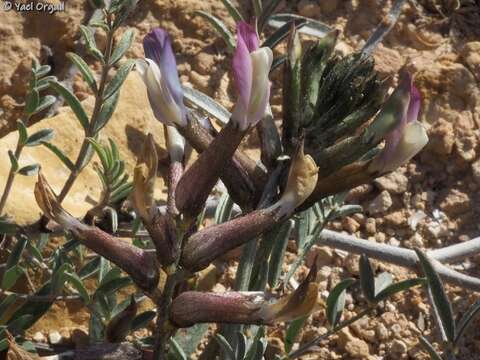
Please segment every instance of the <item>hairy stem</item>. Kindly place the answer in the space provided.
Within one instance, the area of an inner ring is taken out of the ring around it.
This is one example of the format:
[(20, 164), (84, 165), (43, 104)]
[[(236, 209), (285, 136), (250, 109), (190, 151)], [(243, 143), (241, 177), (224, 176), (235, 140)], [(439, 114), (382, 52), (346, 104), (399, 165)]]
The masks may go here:
[[(16, 170), (15, 172), (13, 168), (11, 165), (10, 169), (2, 196), (0, 200), (0, 215), (1, 215), (6, 204), (6, 202), (10, 192), (16, 175)], [(18, 140), (16, 148), (14, 154), (15, 158), (18, 160), (20, 155), (23, 148), (23, 146), (20, 142), (20, 140)]]
[(108, 19), (109, 26), (109, 30), (107, 33), (107, 43), (104, 55), (105, 63), (102, 69), (98, 92), (95, 95), (95, 103), (88, 129), (87, 130), (86, 135), (82, 143), (80, 151), (76, 160), (74, 169), (71, 172), (58, 197), (58, 201), (61, 203), (63, 201), (75, 182), (81, 171), (86, 166), (84, 164), (90, 145), (88, 138), (95, 136), (94, 132), (97, 119), (100, 113), (101, 107), (103, 103), (103, 97), (110, 65), (109, 64), (113, 46), (113, 40), (114, 30), (111, 24), (111, 19)]
[[(389, 263), (417, 270), (418, 268), (418, 259), (414, 251), (407, 249), (357, 238), (353, 236), (339, 233), (328, 230), (323, 230), (320, 235), (320, 240), (316, 243), (321, 246), (327, 246), (356, 254), (365, 254), (370, 257)], [(468, 289), (476, 291), (480, 291), (480, 279), (456, 271), (439, 262), (436, 257), (438, 253), (443, 262), (452, 259), (457, 260), (463, 257), (472, 256), (478, 253), (478, 246), (472, 246), (471, 252), (465, 251), (465, 246), (459, 244), (439, 250), (435, 250), (426, 253), (435, 263), (436, 270), (441, 278), (446, 282), (452, 284)], [(476, 244), (479, 239), (473, 239), (468, 242)]]

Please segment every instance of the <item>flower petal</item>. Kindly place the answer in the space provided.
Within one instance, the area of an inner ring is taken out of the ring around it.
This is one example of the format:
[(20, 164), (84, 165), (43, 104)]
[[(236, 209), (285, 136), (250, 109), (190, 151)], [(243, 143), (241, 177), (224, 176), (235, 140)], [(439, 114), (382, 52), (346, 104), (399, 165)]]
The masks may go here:
[(160, 70), (155, 62), (150, 59), (145, 59), (145, 61), (148, 65), (145, 70), (145, 66), (141, 64), (139, 74), (144, 76), (142, 76), (147, 88), (147, 91), (150, 104), (156, 118), (164, 124), (169, 125), (175, 123), (183, 126), (186, 120), (183, 116), (181, 108), (179, 108), (173, 98), (169, 88)]
[(252, 75), (252, 88), (248, 110), (248, 118), (249, 126), (254, 126), (265, 114), (265, 113), (269, 99), (270, 91), (270, 82), (268, 77), (273, 59), (273, 55), (271, 49), (267, 47), (263, 47), (251, 53), (252, 65), (253, 70)]
[(185, 145), (185, 139), (178, 131), (175, 127), (171, 126), (167, 126), (167, 146), (169, 153), (171, 162), (181, 162), (183, 161)]
[(242, 37), (237, 37), (237, 46), (233, 58), (233, 74), (238, 93), (237, 103), (241, 103), (240, 107), (234, 113), (233, 119), (239, 124), (243, 124), (245, 115), (238, 112), (241, 110), (245, 112), (248, 108), (251, 94), (252, 84), (252, 60), (248, 49)]
[(241, 37), (245, 43), (249, 51), (249, 52), (253, 52), (259, 48), (259, 40), (255, 26), (251, 25), (244, 21), (240, 21), (237, 25), (237, 37)]
[(186, 117), (186, 111), (183, 102), (183, 91), (180, 82), (176, 65), (176, 61), (174, 55), (170, 37), (164, 29), (156, 28), (144, 37), (143, 45), (146, 57), (156, 62), (164, 78), (172, 97), (179, 108), (183, 119)]
[(411, 122), (417, 120), (420, 109), (421, 103), (421, 97), (420, 93), (413, 83), (412, 83), (411, 87), (410, 96), (410, 101), (407, 113), (407, 122)]
[(399, 141), (396, 147), (387, 160), (382, 172), (388, 172), (392, 171), (408, 162), (412, 158), (428, 143), (428, 136), (425, 128), (419, 121), (414, 121), (407, 124)]

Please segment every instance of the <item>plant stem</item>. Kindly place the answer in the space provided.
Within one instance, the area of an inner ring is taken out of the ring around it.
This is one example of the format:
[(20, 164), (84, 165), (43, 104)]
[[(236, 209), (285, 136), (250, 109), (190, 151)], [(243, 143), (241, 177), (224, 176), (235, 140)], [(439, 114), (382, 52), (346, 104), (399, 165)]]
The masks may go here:
[[(175, 290), (178, 284), (182, 282), (186, 278), (187, 274), (184, 270), (178, 268), (178, 264), (180, 260), (180, 251), (178, 251), (177, 260), (166, 269), (168, 275), (161, 296), (155, 300), (157, 307), (157, 317), (155, 331), (155, 343), (154, 347), (153, 360), (162, 360), (167, 358), (169, 348), (168, 344), (169, 340), (176, 330), (175, 326), (169, 322), (169, 312), (170, 306), (175, 295)], [(176, 236), (178, 249), (182, 249), (185, 234), (188, 230), (188, 221), (182, 221), (177, 217), (177, 232)]]
[(174, 331), (173, 326), (168, 321), (168, 311), (174, 295), (176, 285), (180, 282), (183, 277), (181, 272), (176, 271), (172, 274), (168, 275), (161, 298), (157, 301), (157, 318), (156, 325), (155, 344), (153, 356), (153, 360), (165, 360), (168, 353), (168, 341)]
[[(0, 215), (1, 215), (6, 204), (6, 202), (10, 192), (16, 175), (16, 170), (15, 172), (13, 168), (11, 165), (10, 169), (2, 196), (0, 200)], [(20, 142), (20, 140), (18, 140), (16, 148), (14, 154), (15, 158), (18, 160), (20, 155), (23, 148), (23, 146)]]
[(102, 70), (98, 91), (95, 95), (95, 103), (88, 129), (87, 129), (85, 138), (82, 143), (80, 151), (76, 160), (74, 170), (72, 170), (59, 195), (58, 198), (60, 205), (70, 190), (81, 171), (85, 166), (84, 162), (89, 151), (90, 145), (88, 138), (97, 135), (94, 133), (97, 119), (103, 103), (103, 97), (107, 78), (110, 68), (110, 64), (109, 64), (113, 46), (113, 38), (114, 30), (112, 27), (112, 23), (111, 19), (107, 19), (109, 26), (109, 30), (107, 33), (107, 42), (106, 49), (104, 53), (104, 59), (105, 63)]
[[(238, 267), (236, 274), (234, 290), (238, 291), (248, 291), (252, 272), (254, 264), (257, 247), (257, 238), (255, 238), (246, 243), (242, 252)], [(231, 345), (235, 349), (237, 345), (236, 336), (237, 333), (242, 331), (243, 325), (239, 324), (228, 324), (223, 327), (221, 332)]]
[(373, 305), (365, 309), (350, 319), (342, 322), (335, 327), (331, 329), (326, 333), (317, 337), (303, 345), (297, 350), (285, 356), (282, 360), (290, 359), (294, 359), (299, 357), (308, 352), (311, 347), (315, 345), (321, 341), (326, 339), (333, 334), (355, 322), (361, 318), (367, 315), (375, 309), (377, 305)]

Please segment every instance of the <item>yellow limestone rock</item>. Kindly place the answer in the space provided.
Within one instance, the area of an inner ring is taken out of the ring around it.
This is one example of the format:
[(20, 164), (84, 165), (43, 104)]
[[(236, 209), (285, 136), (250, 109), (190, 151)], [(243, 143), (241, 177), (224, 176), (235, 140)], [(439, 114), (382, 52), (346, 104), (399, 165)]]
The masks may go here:
[[(137, 156), (142, 148), (146, 133), (151, 132), (160, 149), (159, 157), (165, 156), (165, 145), (163, 125), (155, 119), (150, 108), (145, 87), (142, 81), (134, 71), (126, 80), (122, 88), (119, 102), (116, 110), (106, 127), (101, 130), (100, 140), (106, 141), (110, 137), (117, 143), (121, 157), (126, 162), (126, 171), (132, 179)], [(65, 106), (57, 116), (46, 119), (28, 128), (29, 135), (43, 128), (51, 128), (56, 130), (52, 143), (61, 149), (74, 162), (76, 158), (84, 135), (83, 130), (71, 109)], [(4, 212), (13, 218), (20, 225), (30, 224), (38, 220), (41, 213), (36, 203), (33, 192), (36, 176), (28, 177), (17, 174)], [(101, 192), (101, 183), (93, 167), (94, 162), (100, 163), (96, 154), (89, 165), (83, 170), (63, 203), (64, 207), (75, 216), (82, 216), (91, 208)], [(43, 146), (24, 147), (20, 159), (20, 167), (35, 162), (40, 164), (44, 175), (54, 190), (58, 195), (70, 172), (53, 153)], [(15, 149), (18, 136), (16, 131), (0, 139), (0, 150), (2, 157), (0, 164), (0, 191), (3, 191), (10, 167), (7, 151)], [(166, 199), (166, 190), (164, 181), (161, 176), (157, 181), (155, 195), (157, 199)], [(95, 99), (91, 97), (85, 100), (83, 104), (90, 115)]]

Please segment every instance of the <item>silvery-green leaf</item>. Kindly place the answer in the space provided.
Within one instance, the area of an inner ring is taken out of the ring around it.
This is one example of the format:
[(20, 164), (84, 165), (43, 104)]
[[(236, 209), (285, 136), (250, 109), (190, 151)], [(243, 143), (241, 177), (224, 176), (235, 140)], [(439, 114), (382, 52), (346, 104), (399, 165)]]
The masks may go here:
[(111, 233), (116, 233), (118, 229), (118, 215), (114, 208), (108, 207), (106, 207), (104, 211), (107, 212), (109, 221), (110, 223), (110, 229)]
[(42, 129), (36, 132), (28, 137), (25, 143), (25, 145), (31, 147), (39, 145), (43, 142), (47, 142), (52, 139), (54, 134), (54, 130), (49, 128), (45, 129)]
[(76, 274), (72, 272), (65, 272), (65, 277), (67, 282), (68, 281), (78, 292), (85, 304), (88, 304), (90, 301), (90, 297), (87, 290), (84, 285), (83, 282), (80, 277)]
[(233, 349), (226, 339), (222, 335), (217, 333), (217, 334), (214, 335), (214, 338), (220, 346), (224, 352), (227, 358), (227, 359), (234, 360), (235, 360), (235, 354)]
[(304, 245), (306, 241), (310, 231), (311, 213), (312, 209), (309, 209), (304, 211), (299, 214), (297, 222), (296, 221), (297, 227), (297, 248), (299, 249), (303, 248)]
[(366, 42), (361, 51), (363, 54), (367, 55), (371, 54), (378, 44), (379, 44), (395, 25), (401, 13), (401, 10), (406, 0), (396, 0), (390, 8), (388, 15), (384, 16), (378, 26), (373, 33)]
[[(13, 314), (10, 318), (8, 324), (10, 325), (15, 319), (19, 319), (25, 315), (31, 316), (30, 320), (25, 324), (25, 329), (31, 326), (42, 316), (47, 312), (53, 303), (54, 302), (38, 302), (28, 300), (20, 306)], [(38, 290), (33, 294), (36, 295), (43, 296), (51, 294), (51, 283), (47, 282)]]
[(278, 235), (275, 241), (270, 258), (269, 265), (268, 282), (272, 288), (276, 287), (279, 278), (281, 273), (285, 253), (289, 238), (294, 226), (294, 221), (290, 219), (281, 225), (281, 230)]
[(154, 319), (156, 315), (156, 311), (145, 311), (134, 318), (131, 325), (131, 331), (134, 331), (143, 328), (147, 327), (150, 322)]
[[(80, 170), (84, 168), (85, 166), (89, 164), (90, 161), (95, 153), (95, 151), (92, 145), (89, 142), (87, 150), (86, 155), (79, 167)], [(94, 137), (97, 138), (97, 137), (98, 136)]]
[(184, 350), (186, 354), (190, 355), (194, 353), (198, 347), (198, 345), (205, 337), (207, 333), (209, 326), (208, 324), (199, 323), (189, 328), (183, 329), (178, 329), (175, 336), (177, 343), (179, 343)]
[(28, 241), (28, 238), (25, 236), (19, 236), (21, 237), (17, 238), (17, 242), (12, 250), (12, 251), (9, 256), (6, 263), (6, 267), (7, 269), (12, 267), (18, 264), (21, 258), (23, 252), (25, 248)]
[(115, 75), (108, 85), (103, 96), (103, 100), (105, 101), (117, 92), (120, 88), (123, 83), (132, 69), (135, 63), (133, 60), (128, 60), (120, 67)]
[(129, 29), (127, 30), (126, 30), (113, 52), (110, 59), (110, 65), (114, 65), (115, 64), (121, 59), (131, 46), (133, 42), (135, 35), (135, 33), (133, 29)]
[(56, 102), (56, 100), (55, 96), (51, 95), (46, 95), (40, 99), (40, 102), (35, 111), (35, 114), (40, 112), (46, 109), (52, 105)]
[(381, 272), (375, 279), (375, 297), (385, 289), (392, 284), (393, 280), (393, 276), (390, 273), (386, 272)]
[(419, 249), (414, 249), (420, 261), (420, 264), (427, 280), (427, 283), (432, 295), (433, 303), (437, 311), (441, 321), (440, 322), (447, 338), (451, 342), (455, 341), (456, 335), (455, 323), (451, 304), (444, 289), (443, 284), (433, 264), (427, 256)]
[(184, 351), (174, 338), (170, 338), (170, 342), (172, 346), (172, 348), (173, 354), (176, 360), (186, 360), (188, 359), (187, 356)]
[(76, 54), (72, 52), (67, 52), (67, 56), (75, 65), (83, 76), (83, 78), (93, 92), (96, 93), (97, 89), (97, 86), (95, 78), (91, 70), (88, 65), (81, 57)]
[(83, 38), (87, 46), (88, 51), (96, 58), (102, 62), (103, 63), (105, 63), (103, 55), (99, 49), (97, 48), (94, 36), (92, 29), (84, 25), (80, 25), (80, 30)]
[(51, 70), (51, 66), (47, 65), (42, 65), (37, 69), (35, 70), (35, 74), (38, 80), (39, 79), (43, 77), (48, 74)]
[(116, 278), (101, 285), (97, 290), (97, 292), (107, 294), (115, 292), (118, 290), (131, 284), (132, 280), (128, 277), (119, 277), (121, 278)]
[(32, 89), (28, 94), (26, 100), (25, 110), (24, 110), (27, 115), (32, 115), (36, 110), (39, 104), (39, 94), (38, 90), (34, 89)]
[(267, 3), (266, 3), (263, 9), (261, 16), (259, 17), (258, 24), (259, 31), (262, 31), (265, 25), (271, 16), (277, 8), (281, 2), (283, 0), (271, 0)]
[(102, 29), (107, 32), (108, 30), (109, 32), (109, 27), (102, 18), (97, 20), (91, 21), (89, 22), (89, 26)]
[(234, 35), (230, 32), (225, 24), (221, 20), (214, 16), (204, 11), (198, 10), (194, 12), (194, 14), (202, 17), (208, 21), (220, 35), (227, 45), (228, 49), (232, 52), (236, 45), (235, 43), (235, 39)]
[(186, 87), (182, 87), (184, 92), (184, 96), (188, 103), (192, 104), (200, 108), (224, 124), (228, 123), (231, 117), (231, 113), (206, 94), (192, 88)]
[(30, 254), (39, 261), (41, 262), (43, 261), (43, 257), (40, 251), (36, 245), (31, 241), (30, 240), (27, 244), (27, 249)]
[(60, 83), (58, 82), (50, 82), (51, 86), (61, 95), (72, 109), (84, 130), (87, 131), (89, 124), (89, 120), (87, 115), (82, 105), (76, 96), (69, 90)]
[(27, 129), (25, 125), (22, 120), (17, 120), (17, 127), (19, 134), (19, 140), (20, 144), (25, 144), (26, 141), (28, 137)]
[(360, 271), (360, 282), (363, 294), (368, 301), (375, 301), (375, 282), (373, 270), (371, 266), (370, 262), (368, 258), (365, 254), (362, 254), (360, 258), (360, 263), (359, 267)]
[(0, 314), (5, 314), (8, 309), (12, 304), (16, 302), (17, 298), (17, 295), (15, 294), (9, 294), (1, 301), (0, 302)]
[(96, 134), (107, 124), (114, 112), (118, 103), (120, 92), (121, 91), (117, 91), (117, 92), (107, 99), (102, 105), (100, 113), (95, 124), (94, 134)]
[(230, 0), (221, 0), (223, 4), (226, 8), (229, 13), (235, 21), (236, 22), (243, 21), (243, 17)]
[(31, 164), (23, 167), (18, 170), (18, 173), (24, 176), (32, 176), (38, 174), (38, 172), (40, 168), (39, 164)]
[(261, 47), (269, 47), (272, 49), (288, 36), (290, 32), (292, 25), (295, 25), (295, 29), (298, 31), (307, 23), (307, 19), (303, 18), (293, 19), (286, 23), (280, 27), (271, 35), (265, 40)]
[(285, 348), (285, 353), (289, 354), (297, 338), (300, 331), (304, 326), (307, 317), (301, 317), (291, 322), (288, 326), (286, 332), (284, 344)]
[(60, 293), (63, 287), (65, 282), (67, 279), (65, 273), (70, 270), (71, 270), (71, 265), (67, 263), (64, 263), (58, 267), (54, 272), (52, 276), (52, 283), (51, 287), (52, 291), (53, 294), (57, 294)]
[(329, 218), (331, 220), (339, 218), (341, 218), (357, 213), (361, 213), (363, 210), (362, 206), (358, 205), (344, 205), (338, 209), (334, 209), (331, 214)]
[(245, 358), (245, 360), (262, 360), (266, 349), (267, 343), (265, 337), (265, 330), (263, 326), (261, 326), (260, 328), (259, 326), (257, 333), (256, 333), (252, 343)]
[(10, 150), (8, 150), (8, 155), (10, 160), (12, 171), (15, 172), (17, 171), (19, 167), (18, 160), (15, 156), (13, 152)]
[(95, 274), (99, 271), (100, 261), (101, 263), (101, 257), (97, 256), (87, 263), (78, 271), (78, 275), (81, 279), (85, 279)]
[(237, 332), (237, 349), (236, 358), (239, 359), (244, 359), (245, 356), (247, 352), (247, 346), (248, 342), (246, 336), (241, 332)]
[(18, 265), (14, 265), (6, 270), (3, 275), (1, 284), (1, 288), (5, 291), (9, 289), (13, 286), (14, 286), (18, 279), (24, 272), (25, 271), (22, 267)]
[(392, 284), (388, 286), (377, 294), (376, 295), (375, 300), (378, 302), (383, 300), (399, 292), (407, 290), (415, 286), (425, 283), (425, 279), (421, 278), (416, 278), (414, 279), (409, 279)]
[(279, 28), (285, 24), (292, 20), (301, 19), (306, 19), (306, 24), (298, 31), (301, 33), (322, 38), (328, 34), (332, 29), (331, 27), (319, 21), (305, 17), (293, 14), (281, 13), (283, 14), (276, 14), (271, 16), (267, 24), (275, 28)]
[(462, 336), (465, 331), (471, 323), (474, 318), (480, 310), (480, 300), (477, 300), (468, 310), (463, 316), (458, 324), (457, 332), (456, 337), (454, 344), (458, 344), (458, 343)]
[(419, 342), (422, 346), (424, 350), (428, 353), (431, 359), (432, 360), (443, 360), (442, 358), (434, 348), (433, 346), (424, 336), (420, 335), (419, 339), (420, 341)]
[(254, 11), (255, 17), (258, 18), (261, 16), (262, 10), (262, 0), (252, 0), (252, 3)]
[(214, 220), (216, 224), (220, 224), (230, 219), (232, 210), (234, 204), (229, 195), (226, 191), (221, 197), (219, 201), (218, 205), (215, 211)]
[(105, 326), (102, 321), (100, 316), (101, 315), (96, 312), (91, 312), (90, 314), (89, 325), (88, 333), (89, 335), (90, 341), (94, 343), (104, 341), (104, 336)]
[(49, 86), (50, 88), (50, 82), (57, 81), (57, 78), (54, 76), (47, 76), (37, 81), (35, 88), (35, 89), (39, 92), (48, 88)]
[(33, 319), (33, 316), (29, 314), (25, 314), (19, 317), (12, 317), (10, 322), (8, 324), (8, 330), (13, 333), (15, 333), (15, 334), (24, 332), (30, 325)]
[(86, 140), (88, 140), (95, 150), (101, 162), (103, 169), (106, 170), (110, 168), (111, 166), (107, 152), (102, 144), (101, 144), (94, 139), (93, 138), (89, 138)]
[(131, 191), (133, 187), (133, 183), (128, 183), (123, 185), (117, 189), (115, 191), (111, 196), (110, 199), (110, 203), (113, 204), (117, 203), (119, 201), (124, 199), (128, 196)]
[(345, 299), (346, 289), (354, 283), (355, 279), (351, 278), (347, 278), (336, 285), (330, 293), (327, 299), (326, 304), (326, 317), (333, 329), (337, 325), (341, 318), (345, 304)]
[(73, 163), (63, 152), (63, 151), (53, 144), (48, 142), (42, 142), (42, 144), (54, 153), (62, 162), (69, 170), (73, 171), (75, 167)]

